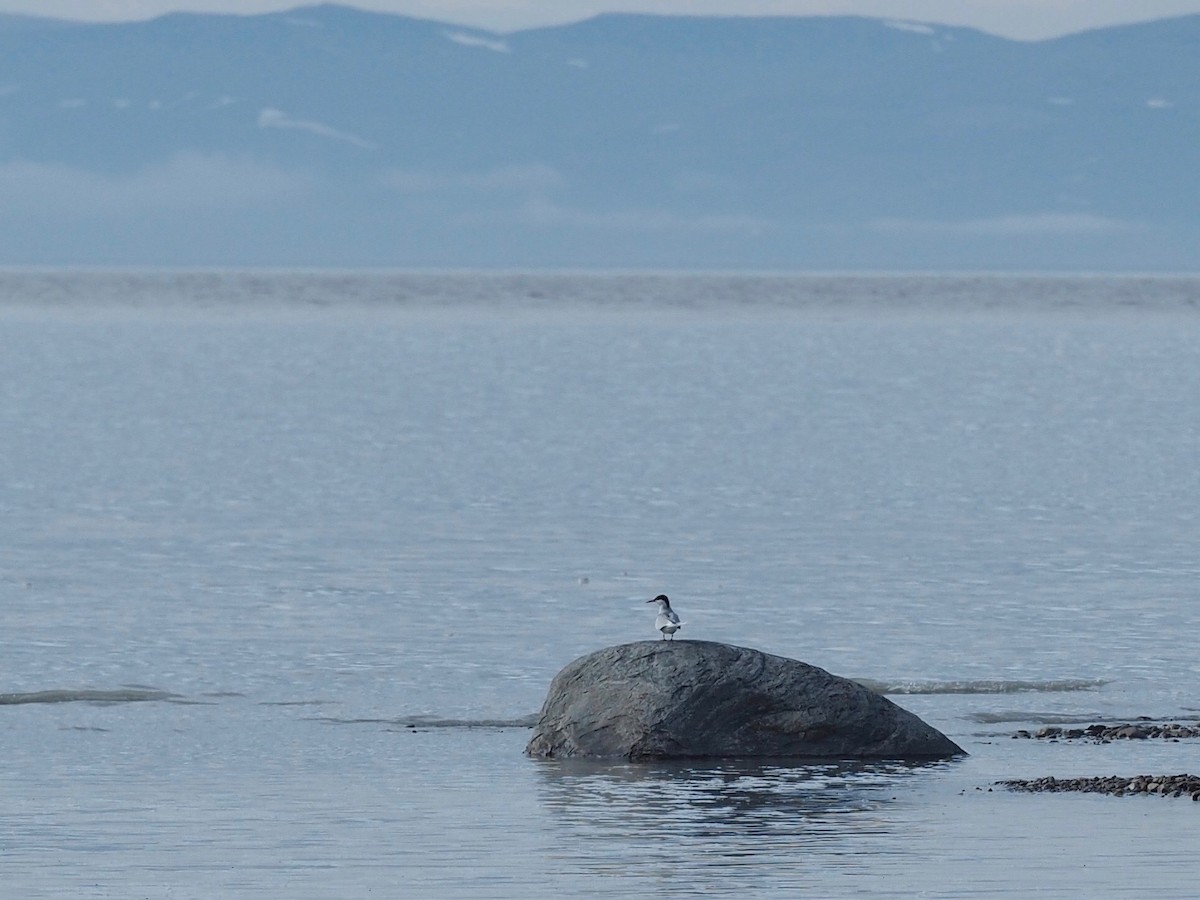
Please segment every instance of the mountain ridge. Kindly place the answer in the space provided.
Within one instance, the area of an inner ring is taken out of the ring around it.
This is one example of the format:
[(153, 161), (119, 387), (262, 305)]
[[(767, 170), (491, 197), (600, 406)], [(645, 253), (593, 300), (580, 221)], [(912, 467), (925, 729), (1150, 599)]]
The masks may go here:
[(1011, 40), (971, 29), (853, 16), (759, 18), (606, 14), (571, 24), (501, 33), (430, 20), (322, 4), (262, 15), (173, 14), (130, 23), (14, 25), (0, 14), (0, 263), (194, 264), (737, 268), (1190, 268), (1196, 266), (1200, 112), (1200, 66), (1187, 49), (1200, 15), (1089, 31), (1037, 42)]

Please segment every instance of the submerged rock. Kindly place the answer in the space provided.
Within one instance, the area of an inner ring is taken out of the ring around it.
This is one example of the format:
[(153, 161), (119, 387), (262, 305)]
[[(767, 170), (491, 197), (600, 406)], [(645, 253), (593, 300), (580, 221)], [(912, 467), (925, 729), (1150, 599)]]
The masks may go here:
[(525, 753), (538, 757), (620, 758), (638, 760), (704, 757), (930, 759), (966, 755), (954, 742), (913, 714), (859, 684), (802, 662), (721, 643), (698, 641), (645, 641), (606, 648), (578, 659), (563, 669), (554, 679)]

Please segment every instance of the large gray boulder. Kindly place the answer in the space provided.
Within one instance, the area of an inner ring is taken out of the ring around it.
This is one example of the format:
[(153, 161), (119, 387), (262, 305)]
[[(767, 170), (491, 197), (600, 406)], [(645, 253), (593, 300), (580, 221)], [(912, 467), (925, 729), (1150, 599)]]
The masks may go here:
[(702, 757), (936, 759), (966, 754), (955, 743), (911, 713), (857, 683), (805, 663), (753, 650), (708, 641), (645, 641), (611, 647), (589, 654), (568, 665), (554, 678), (526, 753), (538, 757), (618, 758), (640, 760)]

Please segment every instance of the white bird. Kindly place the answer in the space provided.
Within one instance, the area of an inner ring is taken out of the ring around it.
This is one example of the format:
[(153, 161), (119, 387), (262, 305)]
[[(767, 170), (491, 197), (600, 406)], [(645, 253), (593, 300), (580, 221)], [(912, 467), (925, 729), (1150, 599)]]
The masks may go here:
[(655, 626), (662, 634), (662, 639), (667, 640), (669, 635), (673, 638), (673, 634), (681, 628), (683, 624), (676, 613), (671, 609), (669, 599), (664, 593), (646, 602), (658, 604), (658, 612), (655, 622)]

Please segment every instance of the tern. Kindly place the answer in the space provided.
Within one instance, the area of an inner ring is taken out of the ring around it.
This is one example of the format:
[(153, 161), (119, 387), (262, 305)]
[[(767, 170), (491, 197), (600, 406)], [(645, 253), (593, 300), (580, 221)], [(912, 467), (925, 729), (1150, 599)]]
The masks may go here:
[(662, 634), (662, 639), (667, 640), (670, 634), (672, 641), (674, 633), (680, 629), (683, 624), (676, 613), (671, 608), (669, 599), (664, 593), (646, 602), (658, 604), (658, 612), (655, 622), (655, 626)]

